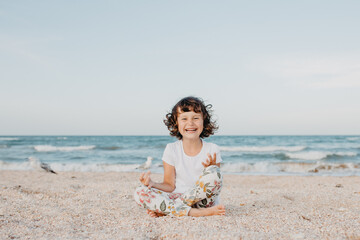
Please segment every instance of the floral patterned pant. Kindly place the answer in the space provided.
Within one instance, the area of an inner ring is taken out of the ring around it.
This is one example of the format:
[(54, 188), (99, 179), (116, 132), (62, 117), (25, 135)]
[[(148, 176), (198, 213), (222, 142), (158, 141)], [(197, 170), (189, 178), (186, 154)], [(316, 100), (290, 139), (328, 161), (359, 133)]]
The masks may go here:
[(219, 167), (212, 165), (203, 170), (202, 174), (194, 186), (182, 194), (180, 193), (168, 193), (154, 188), (150, 188), (143, 186), (137, 188), (134, 194), (135, 201), (141, 206), (150, 210), (167, 215), (176, 216), (186, 216), (192, 207), (197, 208), (204, 208), (213, 206), (215, 202), (215, 198), (219, 195), (222, 187), (222, 176)]

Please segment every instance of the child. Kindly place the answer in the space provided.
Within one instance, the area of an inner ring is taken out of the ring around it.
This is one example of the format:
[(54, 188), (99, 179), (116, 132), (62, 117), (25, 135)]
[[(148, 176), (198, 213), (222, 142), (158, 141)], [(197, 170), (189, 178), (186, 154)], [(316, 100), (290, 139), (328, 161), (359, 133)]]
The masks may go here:
[(225, 215), (225, 207), (217, 204), (222, 185), (222, 176), (220, 172), (220, 162), (222, 161), (218, 146), (214, 144), (203, 141), (202, 139), (214, 134), (214, 131), (218, 128), (213, 120), (212, 122), (210, 111), (211, 105), (205, 105), (202, 100), (194, 97), (187, 97), (182, 99), (173, 107), (172, 112), (167, 114), (164, 122), (170, 131), (170, 135), (178, 138), (179, 140), (173, 143), (167, 144), (163, 156), (164, 178), (162, 183), (153, 182), (150, 177), (150, 172), (140, 174), (140, 181), (144, 186), (137, 188), (134, 194), (135, 201), (141, 206), (147, 209), (148, 214), (153, 217), (157, 217), (166, 215), (177, 216), (198, 216), (221, 215)]

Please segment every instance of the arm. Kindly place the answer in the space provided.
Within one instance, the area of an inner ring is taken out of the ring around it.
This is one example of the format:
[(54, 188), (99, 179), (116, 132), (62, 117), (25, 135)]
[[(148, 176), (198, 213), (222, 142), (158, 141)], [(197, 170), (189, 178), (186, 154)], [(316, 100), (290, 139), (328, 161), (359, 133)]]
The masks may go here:
[(150, 171), (146, 173), (142, 173), (140, 177), (140, 181), (146, 186), (149, 188), (153, 187), (154, 188), (161, 190), (165, 192), (170, 192), (174, 191), (175, 187), (175, 167), (165, 162), (163, 162), (164, 170), (164, 178), (162, 183), (153, 182), (150, 177), (151, 172)]
[(164, 178), (162, 183), (155, 183), (154, 181), (153, 187), (166, 192), (171, 192), (175, 190), (175, 167), (163, 161), (164, 171)]

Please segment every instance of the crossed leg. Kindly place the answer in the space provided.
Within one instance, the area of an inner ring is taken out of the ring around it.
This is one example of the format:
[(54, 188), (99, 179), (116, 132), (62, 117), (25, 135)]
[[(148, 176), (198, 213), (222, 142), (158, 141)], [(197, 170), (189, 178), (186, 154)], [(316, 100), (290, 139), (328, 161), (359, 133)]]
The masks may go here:
[(153, 188), (149, 189), (144, 186), (137, 188), (134, 194), (135, 201), (141, 206), (147, 209), (148, 214), (153, 217), (157, 217), (166, 215), (179, 216), (186, 216), (184, 215), (195, 216), (225, 215), (225, 207), (221, 205), (214, 206), (215, 200), (220, 193), (222, 185), (222, 176), (218, 167), (213, 165), (204, 169), (202, 174), (199, 178), (194, 187), (182, 194), (167, 193)]

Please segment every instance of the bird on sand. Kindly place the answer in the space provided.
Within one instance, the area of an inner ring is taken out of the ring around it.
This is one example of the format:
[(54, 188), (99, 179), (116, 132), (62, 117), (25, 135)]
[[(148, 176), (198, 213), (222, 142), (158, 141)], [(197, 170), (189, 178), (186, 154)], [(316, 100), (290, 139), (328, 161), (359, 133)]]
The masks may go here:
[(57, 174), (57, 173), (50, 168), (49, 164), (45, 163), (42, 162), (37, 159), (38, 158), (33, 157), (29, 157), (28, 159), (31, 167), (37, 170), (41, 170), (41, 169), (45, 170), (45, 171), (50, 173)]
[(149, 156), (148, 155), (147, 159), (148, 160), (137, 168), (144, 169), (148, 169), (150, 168), (152, 163), (153, 157)]

